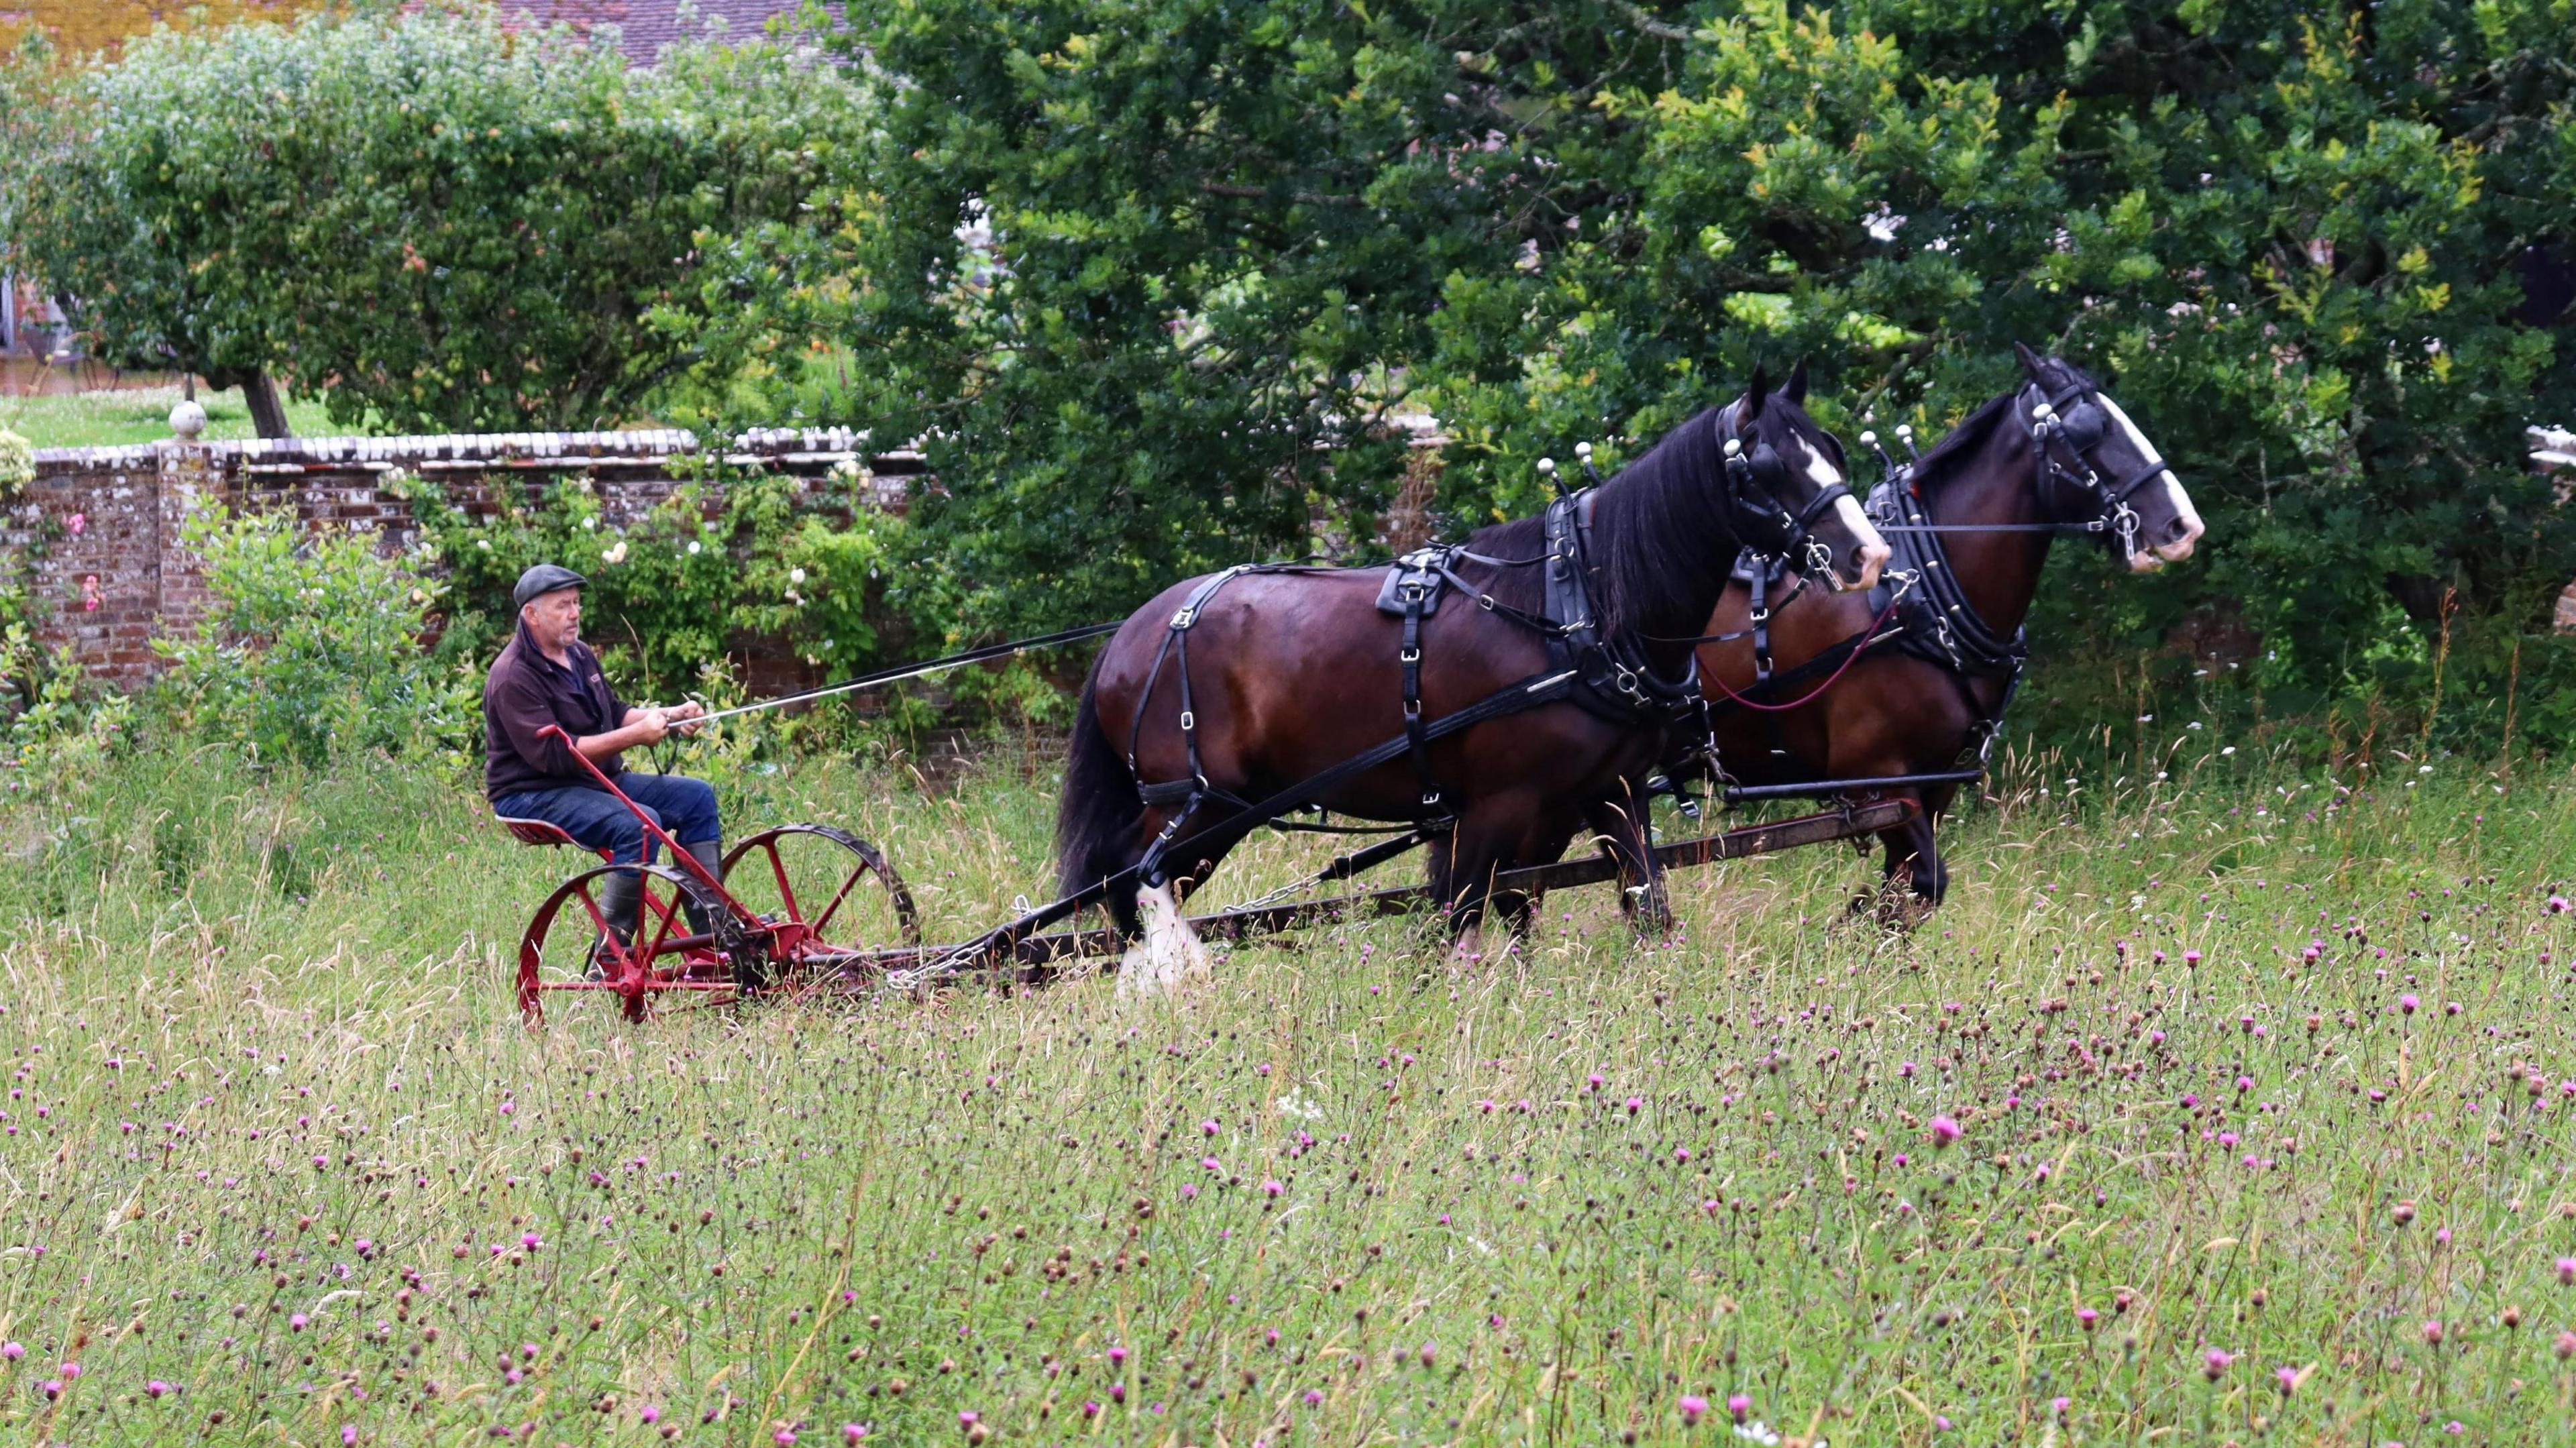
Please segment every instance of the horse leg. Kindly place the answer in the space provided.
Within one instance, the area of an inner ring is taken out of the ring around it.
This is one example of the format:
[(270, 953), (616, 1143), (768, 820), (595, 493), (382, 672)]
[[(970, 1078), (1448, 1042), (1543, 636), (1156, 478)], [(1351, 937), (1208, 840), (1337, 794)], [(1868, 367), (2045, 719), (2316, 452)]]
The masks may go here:
[(1668, 886), (1660, 860), (1654, 854), (1647, 801), (1631, 790), (1625, 800), (1605, 801), (1588, 811), (1588, 822), (1599, 837), (1607, 843), (1620, 870), (1620, 905), (1640, 939), (1656, 940), (1669, 935), (1672, 925)]
[(1544, 851), (1553, 837), (1555, 854), (1564, 849), (1562, 830), (1552, 837), (1527, 800), (1463, 814), (1449, 835), (1446, 889), (1432, 896), (1443, 904), (1454, 933), (1452, 962), (1479, 960), (1486, 954), (1485, 922), (1489, 913), (1499, 913), (1509, 940), (1525, 929), (1533, 903), (1525, 892), (1494, 890), (1495, 879), (1503, 872), (1519, 864), (1555, 857)]
[[(1176, 993), (1185, 983), (1212, 975), (1213, 963), (1202, 941), (1187, 922), (1180, 905), (1186, 882), (1205, 879), (1225, 851), (1223, 845), (1213, 849), (1186, 828), (1162, 857), (1163, 883), (1151, 886), (1140, 885), (1133, 891), (1134, 939), (1120, 961), (1116, 994), (1124, 1000)], [(1161, 826), (1150, 812), (1147, 822), (1158, 832)]]
[(1142, 924), (1142, 933), (1121, 959), (1116, 992), (1122, 1000), (1176, 993), (1186, 982), (1212, 975), (1212, 961), (1201, 940), (1183, 917), (1172, 883), (1136, 890), (1134, 899)]
[(1896, 928), (1909, 928), (1937, 908), (1946, 893), (1947, 870), (1937, 844), (1937, 816), (1927, 807), (1904, 825), (1879, 833), (1884, 847), (1884, 888), (1878, 914), (1883, 924)]

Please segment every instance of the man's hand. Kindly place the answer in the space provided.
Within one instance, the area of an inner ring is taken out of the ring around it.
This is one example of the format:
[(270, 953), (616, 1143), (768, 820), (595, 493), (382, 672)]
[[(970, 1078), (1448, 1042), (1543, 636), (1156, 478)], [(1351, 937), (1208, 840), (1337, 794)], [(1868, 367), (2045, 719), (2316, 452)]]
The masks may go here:
[(652, 744), (661, 742), (670, 730), (666, 711), (656, 708), (643, 708), (632, 711), (627, 727), (641, 744)]
[(706, 712), (703, 705), (695, 701), (688, 701), (663, 711), (666, 723), (674, 731), (684, 736), (693, 734), (697, 726), (692, 722), (698, 719)]

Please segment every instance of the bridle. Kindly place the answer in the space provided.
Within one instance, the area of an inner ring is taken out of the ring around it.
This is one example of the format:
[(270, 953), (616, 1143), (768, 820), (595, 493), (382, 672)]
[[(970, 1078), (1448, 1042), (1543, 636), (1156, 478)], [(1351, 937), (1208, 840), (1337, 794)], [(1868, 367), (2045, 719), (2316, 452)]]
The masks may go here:
[(1825, 486), (1800, 509), (1793, 511), (1781, 500), (1789, 469), (1776, 449), (1756, 435), (1749, 446), (1736, 425), (1738, 402), (1723, 409), (1718, 420), (1727, 506), (1736, 520), (1739, 541), (1761, 556), (1800, 558), (1802, 575), (1832, 575), (1833, 551), (1813, 533), (1814, 526), (1844, 498), (1857, 498), (1846, 482)]
[[(2105, 481), (2092, 456), (2108, 437), (2109, 419), (2096, 391), (2080, 379), (2051, 394), (2036, 377), (2016, 397), (2016, 404), (2035, 393), (2039, 397), (2022, 410), (2029, 419), (2037, 470), (2036, 495), (2044, 511), (2085, 521), (2050, 525), (2063, 530), (2107, 534), (2120, 551), (2123, 563), (2134, 564), (2138, 556), (2141, 520), (2129, 501), (2137, 491), (2170, 470), (2167, 463), (2152, 452), (2134, 469), (2115, 483)], [(2085, 503), (2062, 511), (2053, 505), (2052, 494), (2072, 489)]]

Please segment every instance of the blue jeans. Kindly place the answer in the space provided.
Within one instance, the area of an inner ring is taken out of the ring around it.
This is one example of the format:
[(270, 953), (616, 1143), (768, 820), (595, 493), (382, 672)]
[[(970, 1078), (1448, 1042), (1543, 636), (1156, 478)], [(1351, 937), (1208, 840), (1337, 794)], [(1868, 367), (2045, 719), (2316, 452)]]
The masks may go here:
[[(493, 801), (494, 811), (503, 817), (537, 819), (555, 825), (586, 848), (612, 850), (614, 864), (650, 863), (652, 842), (635, 817), (614, 795), (588, 784), (512, 794)], [(680, 845), (689, 846), (722, 838), (714, 790), (703, 781), (681, 776), (629, 772), (616, 777), (618, 786)]]

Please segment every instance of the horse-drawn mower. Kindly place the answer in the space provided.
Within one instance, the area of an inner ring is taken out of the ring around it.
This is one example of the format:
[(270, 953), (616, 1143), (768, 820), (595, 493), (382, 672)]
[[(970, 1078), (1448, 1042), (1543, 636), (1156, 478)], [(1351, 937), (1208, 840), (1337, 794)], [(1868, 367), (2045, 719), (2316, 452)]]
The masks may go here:
[[(625, 803), (669, 862), (589, 868), (562, 883), (540, 904), (521, 941), (515, 983), (517, 1002), (530, 1025), (541, 1024), (548, 992), (598, 992), (616, 997), (626, 1019), (638, 1022), (668, 1002), (710, 1006), (774, 991), (860, 992), (921, 987), (954, 977), (1020, 984), (1042, 983), (1066, 961), (1119, 954), (1126, 942), (1111, 928), (1048, 930), (1090, 903), (1081, 895), (1035, 909), (967, 944), (924, 946), (917, 909), (901, 877), (874, 844), (835, 828), (808, 822), (775, 826), (744, 839), (725, 856), (722, 880), (711, 878), (617, 783), (583, 758), (597, 785)], [(1665, 868), (1682, 868), (1872, 834), (1902, 825), (1920, 807), (1895, 797), (1659, 845)], [(1308, 926), (1428, 910), (1433, 905), (1426, 887), (1415, 885), (1321, 899), (1278, 901), (1193, 917), (1187, 922), (1203, 937), (1238, 942)], [(1603, 853), (1503, 873), (1496, 888), (1531, 895), (1619, 878), (1619, 865)], [(631, 942), (609, 930), (598, 892), (620, 870), (641, 875), (643, 904)], [(1419, 846), (1422, 837), (1410, 832), (1336, 858), (1308, 879), (1311, 883), (1350, 878)], [(571, 837), (544, 821), (502, 818), (499, 822), (524, 844), (572, 845)]]

